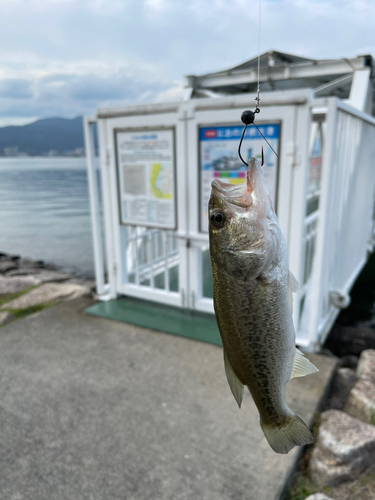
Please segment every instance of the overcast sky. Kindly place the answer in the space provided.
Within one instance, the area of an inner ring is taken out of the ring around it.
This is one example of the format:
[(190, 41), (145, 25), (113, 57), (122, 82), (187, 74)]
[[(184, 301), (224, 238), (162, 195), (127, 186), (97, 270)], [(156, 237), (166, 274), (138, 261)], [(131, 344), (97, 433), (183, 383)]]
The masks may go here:
[[(184, 84), (184, 75), (204, 73), (224, 69), (256, 56), (258, 48), (258, 0), (0, 0), (0, 125), (23, 124), (39, 118), (55, 116), (71, 117), (94, 114), (98, 107), (178, 98), (178, 89)], [(262, 0), (261, 52), (272, 49), (315, 58), (348, 57), (370, 53), (375, 57), (375, 0)]]

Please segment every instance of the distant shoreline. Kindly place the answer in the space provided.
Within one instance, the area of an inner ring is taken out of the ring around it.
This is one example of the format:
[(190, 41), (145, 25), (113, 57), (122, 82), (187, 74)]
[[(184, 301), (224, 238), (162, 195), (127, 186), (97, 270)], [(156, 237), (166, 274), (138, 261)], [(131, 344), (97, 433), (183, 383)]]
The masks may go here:
[(1, 155), (0, 153), (0, 159), (17, 159), (28, 158), (26, 159), (35, 158), (65, 158), (63, 159), (70, 158), (86, 158), (85, 154), (79, 155), (73, 155), (65, 154), (67, 155), (62, 154), (54, 155), (45, 154), (39, 155), (29, 155), (25, 154), (15, 155)]

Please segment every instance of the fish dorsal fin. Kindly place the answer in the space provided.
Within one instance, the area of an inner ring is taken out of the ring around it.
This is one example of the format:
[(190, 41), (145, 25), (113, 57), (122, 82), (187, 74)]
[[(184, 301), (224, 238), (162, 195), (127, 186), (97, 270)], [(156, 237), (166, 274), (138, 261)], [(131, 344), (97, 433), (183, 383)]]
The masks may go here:
[(293, 298), (292, 294), (294, 291), (294, 293), (298, 291), (299, 285), (298, 281), (297, 280), (291, 272), (289, 270), (288, 285), (288, 290), (289, 302), (292, 315), (293, 313)]
[(224, 349), (224, 359), (225, 371), (229, 386), (234, 397), (240, 409), (243, 398), (244, 386), (235, 374)]
[(314, 373), (319, 371), (304, 355), (298, 348), (296, 348), (294, 357), (293, 368), (292, 373), (290, 379), (303, 376)]

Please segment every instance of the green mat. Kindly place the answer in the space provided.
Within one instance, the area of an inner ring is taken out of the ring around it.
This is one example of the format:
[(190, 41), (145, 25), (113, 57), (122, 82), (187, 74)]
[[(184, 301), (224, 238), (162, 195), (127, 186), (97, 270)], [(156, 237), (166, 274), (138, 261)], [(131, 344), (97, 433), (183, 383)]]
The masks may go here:
[(195, 312), (193, 313), (176, 308), (126, 297), (98, 303), (86, 309), (86, 313), (129, 323), (144, 327), (186, 337), (220, 346), (222, 346), (221, 338), (219, 332), (215, 319), (213, 315)]

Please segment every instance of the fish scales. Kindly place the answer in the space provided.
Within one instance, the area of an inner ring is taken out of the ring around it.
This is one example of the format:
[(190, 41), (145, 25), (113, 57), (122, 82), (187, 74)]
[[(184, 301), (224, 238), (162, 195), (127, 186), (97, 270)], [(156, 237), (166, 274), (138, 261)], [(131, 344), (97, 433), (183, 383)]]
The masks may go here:
[[(292, 356), (290, 356), (289, 367), (285, 371), (277, 353), (285, 350), (285, 355), (292, 350), (287, 338), (283, 338), (275, 324), (282, 325), (284, 320), (281, 308), (276, 312), (276, 318), (269, 312), (277, 306), (277, 293), (268, 293), (267, 287), (273, 285), (258, 283), (251, 283), (244, 287), (238, 286), (238, 282), (228, 275), (221, 278), (221, 283), (226, 282), (226, 286), (221, 288), (217, 279), (214, 288), (215, 306), (217, 319), (222, 336), (224, 348), (230, 362), (242, 384), (248, 386), (254, 400), (259, 403), (259, 410), (263, 422), (268, 424), (280, 420), (279, 415), (283, 408), (283, 385), (289, 380), (292, 369)], [(263, 310), (263, 314), (258, 313)]]
[(216, 180), (212, 182), (212, 191), (209, 206), (210, 232), (210, 251), (213, 275), (215, 313), (223, 343), (226, 375), (233, 394), (240, 407), (243, 393), (243, 386), (247, 386), (259, 411), (261, 427), (271, 447), (278, 453), (286, 453), (294, 446), (310, 443), (313, 437), (305, 424), (285, 403), (285, 385), (292, 376), (302, 376), (318, 370), (295, 348), (295, 336), (290, 306), (289, 273), (285, 240), (272, 207), (259, 162), (253, 157), (249, 162), (246, 183), (242, 186), (232, 186)]

